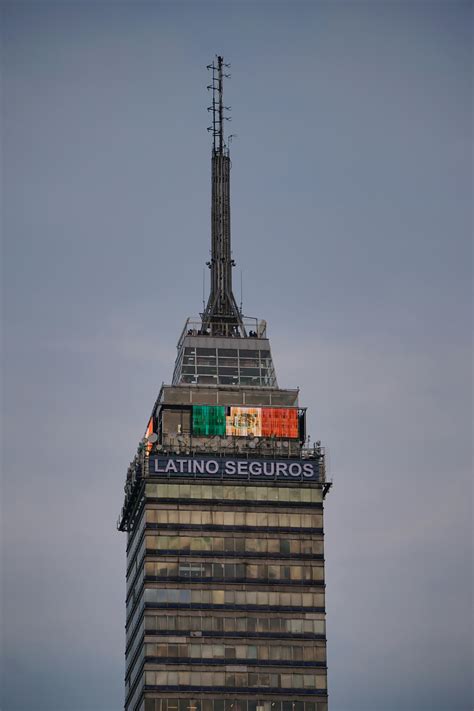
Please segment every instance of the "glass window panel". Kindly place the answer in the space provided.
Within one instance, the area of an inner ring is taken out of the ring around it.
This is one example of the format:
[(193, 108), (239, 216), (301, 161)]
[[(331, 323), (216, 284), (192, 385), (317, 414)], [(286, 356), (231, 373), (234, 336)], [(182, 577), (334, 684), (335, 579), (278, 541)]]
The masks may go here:
[(219, 362), (219, 374), (225, 376), (233, 376), (237, 377), (238, 375), (238, 369), (235, 367), (226, 367), (222, 365)]
[(247, 564), (246, 567), (246, 577), (252, 579), (257, 579), (258, 575), (258, 566), (254, 564)]
[(303, 648), (300, 646), (294, 646), (293, 649), (293, 657), (294, 661), (302, 661), (303, 659)]
[(216, 365), (216, 357), (211, 355), (207, 356), (198, 356), (196, 360), (198, 371), (203, 367), (214, 366)]
[[(235, 627), (236, 631), (241, 632), (246, 632), (247, 630), (247, 621), (245, 618), (239, 618), (241, 617), (235, 619)], [(251, 619), (248, 620), (249, 624), (251, 620)], [(250, 628), (249, 626), (249, 630), (250, 632)]]
[(225, 658), (228, 659), (236, 659), (236, 647), (227, 645), (225, 648)]
[(295, 688), (303, 688), (303, 676), (299, 674), (293, 674), (292, 677), (292, 686)]
[(245, 578), (245, 574), (246, 572), (244, 563), (239, 563), (235, 564), (235, 577), (241, 579)]
[(217, 376), (209, 375), (199, 375), (198, 377), (197, 375), (197, 380), (198, 384), (216, 384), (217, 382)]
[(247, 552), (258, 552), (259, 540), (259, 539), (250, 537), (246, 539), (245, 544), (245, 548)]
[(245, 377), (252, 376), (258, 376), (260, 375), (259, 368), (255, 368), (249, 367), (243, 368), (241, 362), (240, 375)]
[(222, 367), (227, 368), (237, 368), (238, 366), (238, 359), (236, 358), (227, 358), (219, 357), (218, 364), (221, 371)]
[(234, 631), (235, 629), (235, 622), (234, 618), (224, 618), (224, 630), (227, 632)]
[(223, 632), (223, 618), (214, 618), (213, 623), (213, 630), (219, 632)]
[[(293, 539), (289, 541), (290, 551), (292, 555), (296, 555), (300, 554), (301, 550), (301, 544), (299, 540), (298, 540)], [(310, 548), (311, 550), (311, 545)]]
[(273, 579), (278, 579), (280, 574), (280, 566), (276, 565), (268, 565), (268, 578)]
[(280, 551), (280, 543), (279, 539), (268, 539), (267, 542), (268, 549), (268, 553), (271, 554), (279, 553)]
[(241, 553), (245, 552), (245, 544), (246, 542), (244, 538), (236, 538), (235, 540), (234, 538), (235, 551)]

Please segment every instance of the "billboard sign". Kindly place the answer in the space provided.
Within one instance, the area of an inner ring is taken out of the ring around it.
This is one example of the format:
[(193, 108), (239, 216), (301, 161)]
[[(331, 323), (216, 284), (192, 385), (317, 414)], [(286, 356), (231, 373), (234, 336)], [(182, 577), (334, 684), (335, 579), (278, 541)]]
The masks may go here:
[(299, 415), (298, 408), (270, 407), (220, 406), (194, 405), (192, 411), (192, 431), (195, 436), (222, 436), (245, 437), (251, 436), (258, 437), (272, 437), (297, 439), (300, 435), (299, 426)]
[(261, 408), (241, 407), (230, 407), (230, 414), (227, 418), (226, 427), (226, 434), (229, 436), (247, 436), (252, 435), (258, 437), (262, 436), (262, 423)]
[(284, 480), (319, 481), (319, 460), (278, 459), (249, 459), (226, 457), (210, 457), (162, 456), (158, 454), (149, 456), (149, 477), (184, 477), (218, 479), (235, 479)]

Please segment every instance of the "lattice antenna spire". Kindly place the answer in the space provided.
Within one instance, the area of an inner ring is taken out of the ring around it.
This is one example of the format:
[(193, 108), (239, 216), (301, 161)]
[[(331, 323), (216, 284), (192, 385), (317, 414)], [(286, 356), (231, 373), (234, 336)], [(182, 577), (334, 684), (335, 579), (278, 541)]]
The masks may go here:
[(212, 124), (207, 130), (212, 133), (213, 141), (211, 166), (212, 170), (211, 246), (211, 260), (207, 263), (211, 271), (210, 290), (209, 299), (202, 315), (203, 330), (214, 335), (235, 335), (246, 336), (246, 332), (241, 314), (232, 291), (232, 270), (236, 263), (232, 260), (230, 217), (230, 160), (228, 147), (225, 141), (224, 122), (231, 119), (225, 113), (231, 110), (223, 103), (223, 79), (231, 76), (224, 71), (231, 65), (224, 63), (223, 56), (216, 56), (213, 62), (207, 67), (212, 73), (212, 82), (207, 88), (212, 92), (212, 103), (208, 110), (212, 115)]
[(213, 153), (219, 155), (224, 155), (228, 153), (228, 149), (225, 142), (224, 127), (224, 122), (232, 119), (226, 114), (230, 111), (230, 107), (224, 106), (223, 99), (223, 82), (224, 78), (230, 78), (230, 74), (225, 73), (225, 69), (229, 68), (230, 64), (224, 63), (223, 56), (217, 56), (211, 64), (207, 65), (207, 69), (212, 72), (212, 79), (207, 88), (212, 92), (212, 102), (208, 109), (212, 114), (212, 124), (208, 127), (208, 131), (211, 132), (213, 139)]

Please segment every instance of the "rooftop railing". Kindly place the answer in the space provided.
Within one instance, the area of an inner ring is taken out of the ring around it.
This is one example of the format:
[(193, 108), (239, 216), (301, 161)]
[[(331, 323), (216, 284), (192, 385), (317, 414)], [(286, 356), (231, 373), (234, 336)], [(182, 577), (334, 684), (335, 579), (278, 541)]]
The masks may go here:
[(198, 317), (190, 317), (187, 319), (177, 345), (178, 351), (182, 346), (186, 336), (208, 336), (215, 337), (236, 338), (267, 339), (266, 330), (267, 325), (266, 321), (251, 317), (243, 316), (242, 321), (245, 329), (245, 333), (241, 332), (240, 326), (234, 323), (229, 323), (224, 320), (217, 320), (212, 322), (207, 328), (203, 328), (202, 320)]

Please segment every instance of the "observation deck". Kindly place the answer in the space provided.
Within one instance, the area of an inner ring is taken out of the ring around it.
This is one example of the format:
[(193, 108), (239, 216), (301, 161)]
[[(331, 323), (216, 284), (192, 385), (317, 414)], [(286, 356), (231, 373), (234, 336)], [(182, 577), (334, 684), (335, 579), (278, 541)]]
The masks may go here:
[(177, 344), (177, 356), (172, 381), (172, 385), (239, 386), (265, 388), (278, 388), (269, 342), (266, 333), (266, 322), (255, 318), (242, 317), (243, 329), (234, 323), (228, 323), (224, 321), (212, 323), (208, 328), (204, 327), (201, 320), (197, 318), (188, 318)]

